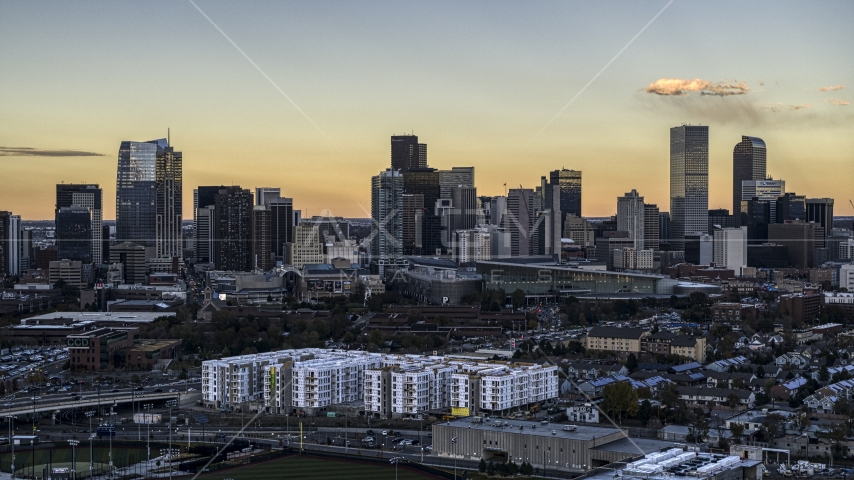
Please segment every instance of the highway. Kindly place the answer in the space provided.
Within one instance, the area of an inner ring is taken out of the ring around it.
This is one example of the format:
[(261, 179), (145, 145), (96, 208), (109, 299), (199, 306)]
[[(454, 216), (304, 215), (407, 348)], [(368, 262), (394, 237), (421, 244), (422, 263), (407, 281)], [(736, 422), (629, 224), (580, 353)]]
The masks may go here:
[(0, 409), (0, 416), (28, 414), (75, 408), (96, 407), (100, 405), (116, 405), (147, 401), (163, 401), (178, 398), (180, 393), (185, 393), (190, 387), (197, 391), (200, 387), (200, 383), (191, 383), (187, 384), (183, 383), (163, 386), (153, 386), (143, 387), (141, 391), (136, 388), (111, 388), (91, 389), (84, 392), (81, 387), (59, 393), (45, 394), (40, 394), (38, 389), (6, 397)]

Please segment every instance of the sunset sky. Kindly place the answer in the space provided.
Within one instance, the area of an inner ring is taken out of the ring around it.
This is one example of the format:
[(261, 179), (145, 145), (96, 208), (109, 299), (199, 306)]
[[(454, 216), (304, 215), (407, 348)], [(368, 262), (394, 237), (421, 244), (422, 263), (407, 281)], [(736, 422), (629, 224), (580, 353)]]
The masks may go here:
[(10, 210), (28, 220), (53, 218), (55, 183), (98, 182), (105, 192), (104, 218), (114, 219), (117, 152), (122, 140), (144, 141), (164, 137), (170, 127), (173, 146), (184, 153), (184, 218), (192, 218), (192, 189), (199, 185), (238, 184), (245, 188), (280, 187), (308, 217), (325, 209), (346, 217), (370, 217), (370, 177), (390, 165), (389, 136), (412, 131), (427, 145), (431, 167), (475, 166), (478, 195), (497, 195), (514, 186), (534, 187), (548, 171), (563, 167), (583, 170), (583, 215), (614, 215), (617, 197), (633, 189), (668, 210), (669, 128), (684, 123), (710, 125), (710, 208), (731, 208), (732, 150), (743, 134), (762, 137), (768, 146), (768, 172), (798, 194), (836, 198), (836, 215), (854, 215), (849, 202), (854, 196), (854, 2), (588, 2), (299, 2), (151, 1), (139, 2), (0, 2), (0, 210)]

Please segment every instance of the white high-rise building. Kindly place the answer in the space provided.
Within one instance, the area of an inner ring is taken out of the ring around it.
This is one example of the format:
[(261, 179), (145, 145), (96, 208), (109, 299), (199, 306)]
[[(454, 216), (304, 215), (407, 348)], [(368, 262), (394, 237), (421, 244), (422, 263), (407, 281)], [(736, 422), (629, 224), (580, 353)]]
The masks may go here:
[(628, 232), (629, 236), (633, 241), (635, 249), (640, 250), (644, 248), (644, 240), (645, 230), (644, 226), (645, 216), (645, 210), (644, 197), (640, 196), (636, 190), (632, 191), (617, 199), (617, 230)]
[(722, 266), (739, 274), (742, 268), (747, 266), (747, 226), (737, 228), (726, 228), (714, 231), (713, 248), (713, 260), (716, 266)]
[(468, 230), (456, 230), (455, 235), (454, 252), (456, 260), (459, 264), (487, 260), (491, 260), (491, 233), (489, 229), (485, 227)]
[(319, 227), (315, 225), (305, 224), (294, 227), (294, 234), (293, 242), (288, 244), (288, 251), (289, 263), (296, 268), (301, 268), (305, 265), (310, 264), (321, 264), (324, 260), (323, 250), (324, 244), (320, 241), (319, 234)]

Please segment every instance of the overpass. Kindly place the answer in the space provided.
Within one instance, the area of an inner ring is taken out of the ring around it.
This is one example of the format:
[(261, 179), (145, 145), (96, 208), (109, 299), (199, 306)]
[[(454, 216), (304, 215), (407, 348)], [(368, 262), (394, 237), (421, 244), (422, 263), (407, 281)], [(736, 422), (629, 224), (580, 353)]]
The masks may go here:
[(35, 405), (23, 403), (7, 408), (0, 409), (0, 417), (4, 417), (10, 415), (21, 415), (44, 412), (52, 412), (58, 410), (64, 410), (74, 408), (79, 408), (105, 406), (111, 405), (116, 406), (120, 404), (141, 402), (164, 401), (180, 398), (180, 392), (158, 392), (132, 395), (133, 394), (120, 395), (109, 397), (103, 397), (99, 400), (97, 397), (78, 400), (65, 400), (52, 402), (50, 401), (42, 402), (36, 401)]

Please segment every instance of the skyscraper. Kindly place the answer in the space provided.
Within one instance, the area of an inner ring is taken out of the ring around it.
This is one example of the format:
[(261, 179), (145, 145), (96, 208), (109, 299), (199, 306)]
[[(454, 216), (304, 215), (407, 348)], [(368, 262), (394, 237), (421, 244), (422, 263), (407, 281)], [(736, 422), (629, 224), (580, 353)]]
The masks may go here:
[(733, 212), (740, 212), (741, 201), (745, 200), (742, 190), (742, 182), (763, 180), (766, 178), (766, 145), (764, 141), (758, 137), (742, 136), (742, 141), (735, 145), (733, 152)]
[(213, 229), (214, 221), (214, 206), (198, 208), (197, 212), (195, 226), (195, 232), (196, 262), (201, 263), (207, 263), (212, 262), (214, 249), (213, 245), (214, 235)]
[(19, 275), (21, 272), (21, 217), (8, 211), (0, 211), (0, 275)]
[(825, 237), (832, 237), (833, 219), (833, 214), (834, 200), (830, 198), (812, 198), (806, 200), (806, 221), (810, 222), (814, 222), (821, 225), (824, 230)]
[(468, 186), (456, 186), (451, 188), (450, 197), (452, 201), (453, 209), (453, 226), (454, 230), (467, 230), (475, 227), (477, 214), (476, 201), (477, 197), (475, 188)]
[(560, 190), (560, 210), (563, 218), (562, 229), (566, 214), (572, 214), (578, 217), (582, 217), (582, 171), (562, 169), (550, 172), (550, 183), (553, 185), (558, 185)]
[(671, 250), (685, 250), (685, 236), (707, 233), (708, 228), (708, 163), (709, 159), (708, 142), (708, 126), (681, 125), (670, 129), (670, 232), (671, 236), (670, 246)]
[(276, 258), (283, 260), (287, 254), (286, 244), (292, 241), (294, 227), (299, 224), (293, 206), (293, 199), (285, 197), (271, 197), (266, 200), (266, 205), (270, 211), (271, 219), (271, 232), (270, 236), (271, 244), (271, 251)]
[(281, 196), (280, 192), (280, 188), (276, 187), (257, 187), (255, 190), (255, 197), (256, 205), (264, 205), (268, 204), (270, 200), (274, 198), (278, 198)]
[(536, 247), (532, 254), (547, 255), (560, 254), (562, 230), (564, 221), (560, 205), (560, 192), (559, 185), (548, 182), (547, 177), (541, 176), (541, 186), (537, 189), (538, 196), (535, 218), (536, 228), (532, 229), (536, 240)]
[(469, 187), (474, 188), (474, 167), (452, 167), (451, 170), (439, 170), (440, 182), (440, 198), (451, 198), (451, 189), (455, 187)]
[[(59, 221), (58, 216), (61, 208), (76, 206), (89, 209), (91, 239), (89, 243), (90, 253), (88, 263), (100, 264), (108, 260), (103, 254), (102, 202), (102, 189), (96, 184), (56, 184), (55, 224)], [(57, 227), (57, 242), (61, 244), (64, 240), (61, 233)], [(82, 258), (73, 258), (72, 260), (82, 260)]]
[(742, 201), (752, 200), (754, 198), (769, 204), (770, 216), (769, 223), (776, 223), (776, 215), (777, 199), (785, 194), (785, 180), (764, 179), (759, 180), (746, 180), (742, 182)]
[(400, 171), (403, 182), (403, 194), (422, 195), (424, 199), (425, 213), (422, 218), (422, 250), (419, 254), (434, 255), (443, 251), (442, 232), (441, 220), (435, 210), (436, 203), (440, 196), (440, 175), (438, 170), (430, 168), (414, 168)]
[(265, 271), (272, 269), (274, 265), (272, 260), (271, 249), (272, 244), (271, 237), (272, 232), (271, 223), (272, 218), (270, 209), (265, 205), (256, 205), (252, 212), (252, 257), (253, 267)]
[(253, 265), (251, 258), (251, 218), (253, 206), (253, 194), (247, 189), (243, 189), (238, 186), (221, 187), (215, 197), (214, 218), (212, 229), (214, 233), (213, 252), (213, 259), (216, 270), (250, 271)]
[(92, 222), (90, 209), (85, 207), (75, 205), (67, 207), (61, 207), (56, 214), (56, 231), (58, 255), (60, 259), (79, 261), (86, 264), (92, 263)]
[(531, 243), (533, 220), (535, 213), (535, 192), (531, 189), (518, 188), (520, 189), (510, 189), (507, 198), (507, 210), (503, 218), (503, 229), (510, 234), (510, 253), (512, 257), (527, 256), (531, 255)]
[(118, 157), (116, 200), (116, 243), (131, 242), (148, 247), (154, 247), (156, 242), (156, 224), (157, 214), (156, 207), (157, 185), (156, 179), (157, 141), (149, 142), (141, 142), (123, 141), (120, 146)]
[(156, 256), (160, 258), (172, 258), (177, 257), (180, 261), (183, 257), (182, 217), (183, 201), (182, 153), (174, 151), (173, 146), (165, 145), (158, 141), (156, 156)]
[(643, 249), (658, 251), (659, 250), (660, 238), (660, 213), (656, 204), (644, 204), (644, 245)]
[(427, 144), (419, 143), (417, 135), (396, 135), (391, 137), (391, 168), (395, 170), (404, 170), (427, 167)]
[(776, 201), (776, 223), (784, 223), (789, 220), (806, 220), (806, 197), (803, 195), (798, 195), (792, 192), (788, 192), (779, 197)]
[(386, 266), (397, 264), (401, 259), (403, 251), (403, 216), (401, 212), (403, 206), (404, 184), (403, 176), (399, 170), (388, 169), (372, 178), (372, 224), (371, 239), (372, 271), (377, 274), (384, 275)]
[(118, 243), (131, 242), (154, 248), (152, 254), (161, 257), (182, 257), (181, 227), (182, 213), (182, 152), (175, 152), (166, 139), (159, 139), (146, 142), (123, 141), (120, 146), (118, 157), (116, 201), (116, 238)]
[(645, 245), (645, 216), (644, 197), (640, 196), (635, 189), (621, 197), (617, 198), (617, 230), (628, 232), (628, 236), (633, 240), (635, 250), (643, 250)]
[(415, 255), (420, 253), (423, 246), (422, 237), (422, 231), (423, 217), (425, 213), (424, 198), (423, 194), (403, 194), (402, 199), (402, 231), (403, 255)]

